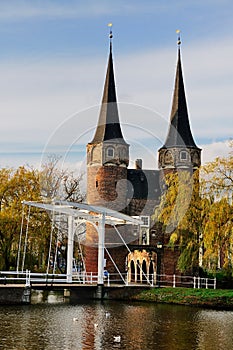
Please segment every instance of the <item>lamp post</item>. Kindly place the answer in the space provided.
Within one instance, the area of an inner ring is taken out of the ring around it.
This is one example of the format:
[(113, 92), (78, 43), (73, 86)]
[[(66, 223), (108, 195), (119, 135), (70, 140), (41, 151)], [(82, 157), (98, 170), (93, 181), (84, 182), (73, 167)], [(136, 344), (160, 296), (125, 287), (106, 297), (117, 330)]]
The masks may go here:
[(161, 266), (161, 256), (163, 245), (161, 242), (159, 242), (156, 244), (157, 252), (157, 271), (156, 269), (157, 273), (157, 284), (159, 288), (160, 286), (160, 282)]

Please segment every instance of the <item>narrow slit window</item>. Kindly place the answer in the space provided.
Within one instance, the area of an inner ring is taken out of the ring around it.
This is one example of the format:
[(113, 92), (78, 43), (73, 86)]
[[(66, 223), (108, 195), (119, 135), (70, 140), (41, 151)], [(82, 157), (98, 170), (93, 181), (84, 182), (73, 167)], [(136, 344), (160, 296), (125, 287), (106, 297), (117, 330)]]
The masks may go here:
[(107, 151), (107, 156), (109, 157), (113, 157), (114, 155), (114, 150), (111, 146), (111, 148), (108, 148)]
[(188, 155), (186, 151), (181, 151), (180, 155), (180, 159), (183, 160), (187, 160), (188, 159)]

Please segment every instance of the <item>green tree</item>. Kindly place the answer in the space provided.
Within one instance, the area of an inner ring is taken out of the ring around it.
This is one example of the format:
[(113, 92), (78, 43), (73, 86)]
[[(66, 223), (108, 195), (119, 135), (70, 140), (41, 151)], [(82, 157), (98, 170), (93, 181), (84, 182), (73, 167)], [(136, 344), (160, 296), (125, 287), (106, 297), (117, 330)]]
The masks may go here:
[(16, 249), (17, 241), (18, 236), (19, 238), (20, 226), (20, 220), (16, 217), (13, 218), (12, 216), (5, 212), (1, 212), (0, 215), (0, 266), (1, 270), (9, 270), (11, 267), (16, 266), (16, 261), (17, 253)]
[[(199, 172), (196, 170), (194, 174), (182, 170), (178, 172), (167, 174), (165, 177), (165, 182), (167, 189), (162, 196), (160, 205), (155, 214), (155, 218), (162, 223), (168, 243), (171, 247), (178, 247), (180, 251), (180, 256), (178, 262), (178, 268), (182, 271), (189, 271), (198, 265), (198, 261), (203, 268), (208, 271), (215, 271), (220, 267), (224, 270), (233, 274), (232, 270), (233, 264), (233, 208), (232, 204), (233, 198), (233, 155), (232, 150), (227, 157), (219, 157), (201, 168), (199, 182)], [(233, 141), (229, 144), (233, 148)]]
[[(51, 236), (51, 226), (55, 232), (59, 230), (60, 234), (60, 240), (66, 242), (66, 220), (59, 220), (59, 225), (56, 225), (56, 220), (53, 221), (52, 215), (44, 210), (24, 205), (24, 201), (33, 201), (40, 202), (44, 200), (49, 202), (55, 199), (75, 201), (81, 201), (84, 197), (81, 190), (82, 175), (74, 176), (74, 173), (67, 170), (61, 170), (58, 164), (59, 158), (55, 156), (50, 156), (47, 163), (43, 163), (41, 171), (22, 166), (16, 169), (6, 168), (0, 169), (0, 270), (4, 270), (15, 269), (17, 265), (32, 270), (36, 266), (44, 270), (47, 266)], [(55, 250), (56, 243), (55, 234), (52, 237), (52, 246)], [(21, 215), (24, 211), (24, 216)]]
[(186, 171), (182, 170), (174, 173), (170, 173), (165, 176), (166, 190), (162, 196), (160, 205), (155, 214), (156, 219), (161, 222), (170, 247), (177, 247), (180, 251), (177, 267), (182, 272), (187, 272), (194, 271), (198, 266), (198, 262), (200, 242), (201, 222), (201, 202), (199, 194), (199, 174), (197, 170), (194, 174), (190, 171)]
[(221, 267), (227, 270), (232, 268), (233, 258), (232, 253), (233, 255), (233, 237), (232, 222), (233, 212), (232, 207), (226, 199), (227, 198), (222, 198), (221, 200), (213, 202), (209, 205), (208, 214), (208, 219), (203, 226), (203, 246), (204, 250), (203, 261), (203, 265), (207, 270), (214, 271)]
[[(232, 204), (233, 184), (233, 154), (230, 150), (228, 157), (217, 157), (214, 161), (207, 164), (202, 168), (202, 195), (209, 203), (208, 213), (207, 214), (208, 220), (206, 220), (203, 226), (203, 246), (204, 250), (203, 261), (203, 265), (207, 270), (214, 271), (221, 268), (227, 272), (232, 274), (233, 258), (233, 208)], [(230, 142), (230, 147), (233, 148), (233, 142)]]
[(0, 190), (0, 259), (0, 269), (7, 270), (14, 267), (16, 263), (17, 249), (16, 249), (18, 242), (20, 233), (22, 210), (22, 201), (27, 200), (38, 200), (40, 197), (39, 185), (37, 172), (29, 170), (24, 167), (20, 167), (16, 170), (10, 169), (1, 169), (0, 172), (1, 183)]
[[(215, 200), (223, 198), (227, 198), (232, 204), (233, 196), (232, 198), (233, 192), (233, 151), (230, 151), (228, 157), (217, 157), (214, 161), (207, 163), (204, 167), (203, 165), (201, 175), (203, 179), (202, 185), (203, 187), (203, 194), (207, 197)], [(233, 140), (229, 144), (230, 148), (233, 148)]]

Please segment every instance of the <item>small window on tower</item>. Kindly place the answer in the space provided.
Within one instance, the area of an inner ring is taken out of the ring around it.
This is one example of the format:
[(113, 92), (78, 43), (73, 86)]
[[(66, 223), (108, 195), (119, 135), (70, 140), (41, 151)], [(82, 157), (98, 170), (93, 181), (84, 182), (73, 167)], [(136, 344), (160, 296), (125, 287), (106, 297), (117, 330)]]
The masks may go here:
[(165, 153), (164, 158), (164, 162), (167, 164), (171, 163), (173, 161), (173, 157), (171, 151), (167, 150)]
[(109, 157), (113, 157), (114, 155), (114, 149), (111, 147), (110, 146), (107, 150), (107, 156)]
[(188, 159), (188, 155), (187, 151), (181, 151), (180, 155), (180, 159), (184, 161)]
[(149, 227), (150, 223), (150, 217), (148, 216), (140, 216), (140, 218), (142, 222), (141, 226), (144, 226)]
[(121, 157), (124, 158), (126, 157), (126, 154), (125, 149), (122, 149), (121, 152)]
[(96, 180), (96, 188), (98, 188), (98, 184), (99, 186), (98, 181), (98, 180)]

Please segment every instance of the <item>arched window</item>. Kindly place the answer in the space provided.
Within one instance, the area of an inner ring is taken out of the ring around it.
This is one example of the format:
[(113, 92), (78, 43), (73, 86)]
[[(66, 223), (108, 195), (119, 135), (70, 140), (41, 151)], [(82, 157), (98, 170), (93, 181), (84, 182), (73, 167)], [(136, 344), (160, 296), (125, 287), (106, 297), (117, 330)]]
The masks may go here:
[(140, 278), (141, 272), (141, 267), (140, 262), (141, 261), (137, 260), (137, 269), (136, 282), (139, 283), (141, 282), (141, 276)]
[(180, 160), (182, 161), (186, 161), (188, 159), (188, 155), (187, 151), (181, 151), (180, 154)]
[(112, 147), (108, 147), (107, 150), (107, 156), (112, 158), (113, 156), (114, 158), (114, 148)]
[(131, 272), (131, 283), (132, 281), (135, 282), (136, 281), (135, 270), (135, 264), (133, 260), (132, 259), (130, 264)]
[(200, 165), (200, 161), (198, 152), (196, 151), (195, 150), (192, 154), (192, 161), (194, 165), (199, 166)]
[(154, 283), (154, 266), (152, 261), (151, 260), (149, 267), (149, 279), (151, 283)]
[(123, 149), (121, 149), (121, 158), (124, 158), (122, 159), (126, 158), (126, 151), (123, 147)]
[(164, 158), (164, 162), (167, 164), (171, 163), (173, 161), (173, 157), (171, 151), (167, 150), (165, 153)]
[(142, 282), (147, 282), (147, 267), (146, 262), (147, 261), (143, 260), (142, 267)]

